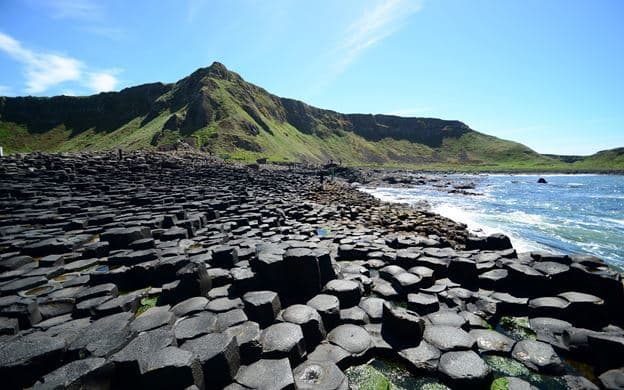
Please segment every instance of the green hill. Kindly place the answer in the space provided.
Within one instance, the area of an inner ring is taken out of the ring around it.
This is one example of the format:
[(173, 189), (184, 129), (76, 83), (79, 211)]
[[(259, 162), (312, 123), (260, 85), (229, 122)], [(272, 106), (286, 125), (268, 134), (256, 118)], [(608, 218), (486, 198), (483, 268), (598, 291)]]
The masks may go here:
[[(237, 74), (228, 70), (221, 63), (214, 63), (209, 67), (199, 69), (189, 76), (173, 84), (153, 83), (125, 89), (121, 91), (84, 97), (61, 96), (46, 98), (32, 97), (0, 98), (0, 143), (7, 152), (100, 150), (121, 148), (128, 149), (153, 148), (168, 149), (181, 142), (225, 158), (250, 162), (262, 157), (274, 162), (302, 162), (319, 163), (334, 159), (350, 165), (401, 166), (416, 168), (474, 170), (536, 170), (565, 169), (571, 165), (556, 158), (541, 155), (523, 145), (483, 134), (471, 129), (462, 122), (428, 118), (406, 118), (388, 115), (343, 114), (310, 106), (302, 102), (273, 95), (261, 88), (245, 81)], [(583, 160), (578, 169), (591, 169), (593, 160)], [(624, 166), (620, 158), (617, 166)], [(599, 166), (605, 166), (602, 158)]]

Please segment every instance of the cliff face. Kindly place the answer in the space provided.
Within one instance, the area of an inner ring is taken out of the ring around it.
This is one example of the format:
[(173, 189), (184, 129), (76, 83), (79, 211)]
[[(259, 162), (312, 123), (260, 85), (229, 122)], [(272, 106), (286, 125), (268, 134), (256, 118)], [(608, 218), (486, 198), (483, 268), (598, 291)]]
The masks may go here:
[(427, 118), (407, 118), (385, 115), (343, 114), (310, 106), (300, 101), (275, 96), (258, 87), (245, 82), (238, 74), (229, 71), (219, 62), (209, 67), (200, 69), (176, 83), (168, 85), (157, 83), (128, 88), (121, 91), (84, 97), (59, 96), (48, 98), (28, 97), (2, 98), (0, 105), (0, 120), (25, 125), (29, 132), (42, 133), (61, 125), (72, 130), (73, 135), (94, 127), (97, 132), (115, 130), (134, 118), (144, 116), (147, 122), (165, 111), (173, 113), (183, 110), (182, 114), (167, 124), (169, 130), (179, 130), (188, 135), (211, 124), (227, 118), (229, 113), (215, 96), (219, 91), (219, 85), (215, 80), (228, 82), (227, 91), (244, 112), (262, 129), (270, 132), (270, 126), (263, 117), (280, 122), (286, 122), (303, 133), (321, 135), (336, 134), (342, 131), (351, 131), (368, 140), (376, 141), (386, 138), (401, 139), (436, 147), (440, 146), (445, 137), (458, 137), (471, 130), (461, 122)]
[(278, 97), (257, 86), (247, 82), (220, 63), (213, 63), (210, 67), (202, 68), (173, 84), (152, 83), (125, 89), (121, 91), (81, 97), (60, 96), (48, 98), (24, 97), (0, 98), (0, 142), (12, 150), (60, 150), (157, 147), (174, 143), (179, 139), (192, 140), (192, 144), (215, 153), (225, 153), (247, 159), (264, 156), (277, 160), (318, 162), (331, 158), (340, 158), (351, 163), (434, 162), (472, 159), (478, 162), (488, 157), (480, 154), (473, 144), (476, 140), (495, 141), (497, 155), (505, 155), (507, 148), (517, 154), (518, 150), (536, 156), (529, 148), (477, 133), (461, 122), (430, 118), (408, 118), (386, 115), (344, 114), (311, 106), (296, 100)]
[(160, 83), (154, 83), (128, 88), (119, 92), (103, 93), (96, 95), (85, 97), (58, 96), (49, 98), (41, 97), (29, 97), (1, 98), (0, 107), (0, 121), (22, 124), (32, 133), (42, 133), (50, 130), (60, 125), (64, 125), (76, 134), (93, 127), (99, 131), (110, 131), (118, 128), (130, 120), (138, 116), (147, 115), (157, 98), (171, 87)]

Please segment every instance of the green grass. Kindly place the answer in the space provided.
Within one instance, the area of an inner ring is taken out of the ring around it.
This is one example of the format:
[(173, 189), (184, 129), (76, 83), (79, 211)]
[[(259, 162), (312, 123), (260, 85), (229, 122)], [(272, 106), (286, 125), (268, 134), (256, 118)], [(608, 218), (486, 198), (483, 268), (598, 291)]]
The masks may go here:
[[(226, 156), (233, 161), (252, 162), (259, 158), (266, 158), (271, 162), (305, 162), (317, 164), (333, 160), (349, 166), (397, 168), (429, 171), (482, 172), (559, 172), (624, 171), (624, 149), (606, 151), (568, 164), (557, 157), (541, 155), (523, 145), (473, 131), (468, 132), (458, 137), (448, 137), (437, 147), (401, 139), (386, 138), (376, 141), (370, 141), (349, 130), (351, 120), (341, 114), (304, 105), (298, 116), (308, 128), (307, 132), (300, 131), (286, 120), (286, 107), (279, 98), (231, 73), (223, 78), (215, 76), (215, 69), (222, 74), (222, 69), (206, 68), (175, 84), (156, 100), (161, 111), (147, 123), (143, 124), (145, 116), (137, 116), (118, 128), (107, 131), (96, 131), (98, 123), (76, 134), (62, 125), (44, 133), (29, 132), (23, 125), (0, 121), (0, 145), (4, 146), (6, 153), (41, 151), (59, 152), (87, 150), (136, 149), (152, 149), (160, 145), (175, 144), (178, 140), (191, 136), (195, 138), (195, 144), (217, 156)], [(198, 98), (202, 112), (211, 121), (201, 128), (190, 128), (186, 125), (176, 130), (163, 130), (163, 126), (173, 113), (185, 118), (189, 105), (197, 106)], [(159, 139), (158, 145), (152, 145), (153, 139)]]

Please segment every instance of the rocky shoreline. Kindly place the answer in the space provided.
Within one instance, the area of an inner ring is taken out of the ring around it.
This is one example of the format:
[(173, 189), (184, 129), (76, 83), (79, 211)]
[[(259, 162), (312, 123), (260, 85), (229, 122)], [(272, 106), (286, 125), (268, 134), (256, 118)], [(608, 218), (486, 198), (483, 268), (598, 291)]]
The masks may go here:
[[(472, 237), (462, 225), (427, 211), (380, 202), (343, 181), (323, 179), (314, 168), (229, 165), (199, 154), (135, 152), (120, 156), (115, 153), (59, 155), (41, 154), (14, 155), (0, 159), (0, 370), (4, 388), (133, 388), (322, 389), (373, 388), (349, 380), (344, 371), (377, 358), (398, 360), (415, 377), (435, 378), (434, 388), (539, 388), (537, 374), (558, 386), (571, 389), (624, 388), (624, 290), (621, 276), (595, 257), (515, 252), (506, 236)], [(494, 365), (492, 361), (503, 361), (531, 377)], [(353, 181), (360, 181), (363, 172), (343, 172)]]

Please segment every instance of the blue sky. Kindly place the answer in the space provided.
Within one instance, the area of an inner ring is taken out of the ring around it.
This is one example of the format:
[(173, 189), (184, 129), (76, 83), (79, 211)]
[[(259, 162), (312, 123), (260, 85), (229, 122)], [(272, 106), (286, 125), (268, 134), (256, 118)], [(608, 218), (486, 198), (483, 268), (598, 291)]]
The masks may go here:
[(478, 131), (521, 142), (542, 153), (585, 154), (624, 145), (624, 1), (591, 0), (335, 0), (181, 0), (177, 1), (1, 0), (0, 5), (0, 95), (23, 95), (90, 94), (155, 81), (173, 82), (216, 60), (277, 95), (299, 99), (316, 106), (343, 112), (379, 113), (459, 119)]

